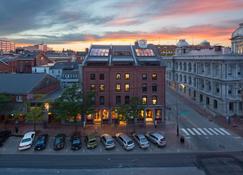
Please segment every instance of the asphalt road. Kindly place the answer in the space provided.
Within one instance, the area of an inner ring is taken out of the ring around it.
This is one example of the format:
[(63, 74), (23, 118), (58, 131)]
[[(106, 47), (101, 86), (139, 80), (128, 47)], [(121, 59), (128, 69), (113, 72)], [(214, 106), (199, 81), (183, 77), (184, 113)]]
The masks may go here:
[(110, 169), (129, 168), (133, 169), (140, 168), (169, 168), (173, 170), (173, 168), (184, 168), (188, 167), (190, 169), (194, 168), (202, 170), (208, 174), (213, 174), (228, 175), (228, 173), (236, 175), (242, 175), (243, 171), (243, 152), (209, 152), (205, 153), (166, 153), (160, 154), (128, 154), (96, 155), (28, 155), (0, 155), (0, 172), (10, 170), (16, 172), (16, 168), (23, 169), (37, 169), (39, 170), (44, 169), (47, 171), (55, 169), (57, 170), (80, 169), (87, 169), (91, 170), (98, 169)]
[(179, 122), (179, 134), (185, 136), (186, 140), (189, 144), (192, 150), (219, 151), (239, 151), (243, 150), (243, 139), (239, 136), (220, 126), (209, 120), (205, 117), (202, 116), (194, 110), (192, 106), (190, 106), (183, 102), (183, 100), (177, 97), (177, 95), (170, 90), (167, 90), (166, 96), (168, 105), (173, 109), (167, 113), (169, 117), (168, 116), (168, 121), (176, 123), (176, 104), (178, 104)]

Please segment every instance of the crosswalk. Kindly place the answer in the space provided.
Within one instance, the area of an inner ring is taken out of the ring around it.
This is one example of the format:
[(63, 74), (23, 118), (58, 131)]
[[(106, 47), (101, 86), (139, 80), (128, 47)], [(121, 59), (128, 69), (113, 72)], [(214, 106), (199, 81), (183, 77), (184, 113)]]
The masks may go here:
[(222, 128), (181, 128), (181, 132), (182, 131), (184, 135), (189, 136), (214, 136), (212, 135), (221, 136), (229, 136), (231, 135), (226, 129)]

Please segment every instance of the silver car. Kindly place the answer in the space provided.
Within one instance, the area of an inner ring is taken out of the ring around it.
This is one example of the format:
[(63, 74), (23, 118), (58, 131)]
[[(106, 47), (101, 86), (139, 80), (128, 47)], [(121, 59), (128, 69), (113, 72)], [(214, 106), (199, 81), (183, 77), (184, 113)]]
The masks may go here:
[(121, 144), (124, 149), (128, 151), (134, 149), (135, 145), (132, 139), (127, 135), (123, 133), (117, 133), (116, 135), (117, 141)]
[(140, 134), (134, 133), (133, 136), (134, 140), (139, 144), (140, 148), (145, 149), (149, 147), (149, 143), (147, 139), (144, 134)]
[(104, 145), (105, 149), (111, 149), (115, 148), (115, 143), (113, 137), (108, 134), (104, 134), (102, 135), (101, 135), (100, 139), (102, 144)]
[(158, 132), (148, 132), (147, 134), (146, 132), (146, 137), (153, 143), (160, 147), (162, 147), (166, 146), (167, 143), (164, 136), (160, 133)]

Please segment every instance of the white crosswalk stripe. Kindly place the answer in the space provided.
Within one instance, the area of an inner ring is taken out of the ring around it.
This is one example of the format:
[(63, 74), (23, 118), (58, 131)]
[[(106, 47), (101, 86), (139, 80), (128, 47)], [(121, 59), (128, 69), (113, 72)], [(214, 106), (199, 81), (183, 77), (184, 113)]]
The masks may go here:
[(227, 136), (231, 135), (226, 129), (222, 128), (181, 128), (182, 134), (186, 134), (184, 135), (188, 136), (192, 135), (193, 136), (208, 136), (206, 135), (214, 136), (212, 135), (220, 136), (224, 136), (229, 135)]
[(208, 128), (210, 131), (216, 135), (220, 135), (218, 133), (211, 128)]
[(187, 130), (183, 128), (181, 129), (187, 136), (191, 135), (187, 132)]
[(214, 130), (215, 130), (222, 135), (224, 135), (226, 134), (217, 128), (214, 128)]
[(198, 129), (203, 135), (207, 135), (207, 133), (203, 131), (203, 129), (202, 128), (198, 128)]
[(221, 131), (228, 135), (232, 135), (230, 133), (223, 128), (219, 128)]
[(186, 129), (193, 135), (197, 135), (189, 128)]
[(196, 132), (197, 135), (201, 135), (201, 134), (199, 131), (198, 132), (196, 128), (192, 128), (192, 130)]
[(210, 135), (212, 135), (214, 134), (210, 132), (207, 128), (204, 128), (202, 129)]

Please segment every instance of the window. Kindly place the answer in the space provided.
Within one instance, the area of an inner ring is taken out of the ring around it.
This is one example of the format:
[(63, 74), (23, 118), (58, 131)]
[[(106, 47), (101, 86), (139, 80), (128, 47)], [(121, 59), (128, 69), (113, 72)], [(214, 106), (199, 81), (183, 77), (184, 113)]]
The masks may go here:
[(147, 75), (148, 74), (144, 73), (142, 75), (142, 80), (147, 80)]
[(158, 74), (154, 73), (152, 75), (152, 80), (157, 80), (157, 75)]
[(121, 75), (122, 74), (118, 73), (116, 75), (116, 80), (117, 80), (121, 79)]
[(109, 56), (109, 49), (96, 49), (92, 48), (90, 52), (90, 56)]
[(157, 104), (157, 96), (153, 96), (152, 99), (152, 104), (155, 105)]
[(99, 89), (101, 92), (104, 92), (105, 89), (105, 85), (104, 84), (100, 84)]
[(209, 105), (210, 103), (210, 101), (209, 97), (206, 97), (206, 105)]
[(142, 85), (142, 92), (147, 92), (147, 85), (148, 84), (144, 83)]
[(136, 55), (139, 56), (146, 56), (144, 57), (149, 56), (155, 56), (155, 55), (152, 49), (136, 49), (135, 52), (136, 50)]
[(100, 96), (99, 99), (99, 101), (100, 105), (104, 105), (105, 104), (105, 100), (104, 96)]
[(232, 111), (234, 110), (234, 106), (233, 102), (230, 102), (229, 105), (229, 110)]
[(130, 100), (130, 96), (125, 96), (125, 104), (129, 104)]
[(23, 102), (23, 100), (22, 96), (16, 96), (16, 102)]
[(143, 96), (142, 99), (142, 104), (147, 104), (147, 96)]
[(214, 100), (214, 108), (217, 109), (218, 105), (217, 100)]
[(116, 105), (120, 105), (121, 103), (121, 96), (116, 96)]
[(152, 84), (152, 92), (157, 92), (157, 84)]
[(90, 90), (93, 91), (95, 91), (95, 85), (93, 84), (90, 85)]
[(130, 85), (129, 84), (125, 84), (125, 91), (128, 92), (130, 88)]
[(118, 92), (122, 91), (121, 90), (121, 85), (120, 84), (116, 84), (115, 90)]
[(95, 74), (90, 74), (90, 78), (91, 80), (95, 80)]
[(104, 80), (104, 74), (100, 74), (100, 75), (99, 79), (102, 80)]
[(204, 95), (200, 94), (200, 102), (203, 102), (203, 96)]
[(130, 74), (129, 73), (125, 73), (125, 80), (129, 80), (130, 78)]

